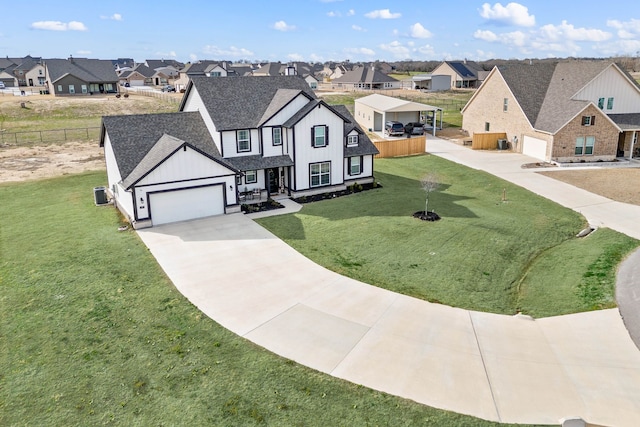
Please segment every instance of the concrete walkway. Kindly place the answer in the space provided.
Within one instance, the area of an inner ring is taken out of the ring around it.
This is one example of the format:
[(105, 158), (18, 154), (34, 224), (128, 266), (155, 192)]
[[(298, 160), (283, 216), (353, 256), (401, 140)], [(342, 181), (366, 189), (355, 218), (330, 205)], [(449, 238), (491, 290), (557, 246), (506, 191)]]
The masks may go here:
[(140, 236), (180, 292), (208, 316), (230, 330), (275, 353), (336, 377), (432, 406), (495, 421), (515, 423), (557, 424), (561, 418), (578, 416), (592, 423), (611, 426), (635, 426), (640, 418), (640, 353), (633, 344), (616, 309), (534, 320), (521, 315), (515, 317), (469, 311), (430, 303), (374, 287), (333, 273), (313, 263), (244, 215), (234, 214), (138, 230)]

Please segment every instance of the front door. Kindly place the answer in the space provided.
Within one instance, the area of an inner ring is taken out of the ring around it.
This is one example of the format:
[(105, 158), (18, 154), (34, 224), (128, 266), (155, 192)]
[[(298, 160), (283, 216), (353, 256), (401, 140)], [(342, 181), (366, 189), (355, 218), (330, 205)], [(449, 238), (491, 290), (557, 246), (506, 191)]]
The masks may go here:
[(272, 169), (268, 169), (268, 183), (269, 187), (268, 188), (269, 194), (275, 194), (279, 192), (279, 169), (277, 168), (270, 168)]

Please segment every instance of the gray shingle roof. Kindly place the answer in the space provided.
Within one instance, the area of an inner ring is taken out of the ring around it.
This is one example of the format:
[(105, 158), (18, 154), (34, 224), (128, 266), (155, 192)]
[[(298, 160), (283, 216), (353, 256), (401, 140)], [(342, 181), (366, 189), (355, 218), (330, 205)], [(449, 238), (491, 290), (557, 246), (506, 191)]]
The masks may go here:
[(54, 83), (63, 76), (69, 74), (88, 83), (114, 83), (118, 81), (118, 77), (111, 60), (104, 60), (81, 58), (72, 58), (70, 59), (49, 59), (44, 61), (48, 71), (51, 81)]
[(127, 177), (123, 181), (123, 186), (127, 189), (137, 182), (156, 167), (160, 163), (181, 147), (186, 142), (166, 134), (164, 134), (149, 151)]
[(272, 156), (264, 157), (261, 155), (251, 155), (249, 156), (243, 156), (226, 159), (228, 163), (232, 164), (237, 169), (241, 171), (256, 170), (278, 167), (292, 166), (295, 164), (288, 155)]
[(513, 64), (496, 66), (505, 80), (530, 123), (536, 129), (552, 133), (556, 132), (572, 118), (588, 105), (588, 101), (571, 99), (575, 94), (609, 66), (611, 62), (600, 60), (572, 60), (557, 62), (540, 62), (532, 64)]
[(362, 66), (346, 72), (345, 74), (340, 77), (333, 80), (333, 82), (342, 83), (374, 83), (395, 82), (399, 81), (371, 67), (367, 66)]
[(626, 114), (609, 114), (608, 117), (615, 123), (624, 131), (636, 130), (640, 130), (640, 113), (630, 113)]
[(105, 116), (102, 120), (103, 132), (107, 131), (122, 178), (125, 182), (128, 177), (162, 138), (167, 135), (187, 143), (204, 154), (219, 161), (228, 167), (232, 167), (229, 163), (223, 160), (202, 118), (198, 112), (183, 112), (179, 113), (152, 114), (117, 116)]
[(543, 103), (536, 121), (534, 125), (536, 129), (554, 133), (561, 129), (567, 122), (585, 108), (590, 102), (570, 99), (606, 68), (610, 66), (611, 62), (602, 60), (600, 61), (575, 61), (559, 62), (556, 66)]
[[(305, 80), (299, 76), (265, 76), (259, 77), (253, 76), (221, 79), (195, 76), (191, 80), (189, 84), (196, 88), (202, 99), (205, 106), (218, 131), (242, 129), (257, 129), (276, 95), (279, 89), (290, 89), (305, 93), (311, 99), (315, 99), (315, 95)], [(184, 108), (182, 103), (180, 109)]]
[(350, 157), (364, 155), (374, 155), (379, 153), (379, 151), (375, 146), (370, 139), (357, 123), (345, 105), (336, 105), (332, 107), (346, 119), (344, 126), (344, 135), (346, 136), (355, 129), (357, 131), (359, 136), (358, 141), (358, 145), (354, 147), (349, 147), (345, 146), (344, 157)]

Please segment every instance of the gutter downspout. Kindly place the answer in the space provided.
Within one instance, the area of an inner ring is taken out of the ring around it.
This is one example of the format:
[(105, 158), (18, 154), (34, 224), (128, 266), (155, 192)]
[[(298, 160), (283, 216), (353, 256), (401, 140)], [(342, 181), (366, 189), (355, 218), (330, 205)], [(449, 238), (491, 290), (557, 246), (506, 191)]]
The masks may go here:
[(636, 141), (637, 135), (637, 131), (634, 130), (632, 136), (630, 147), (629, 161), (633, 159), (634, 143)]

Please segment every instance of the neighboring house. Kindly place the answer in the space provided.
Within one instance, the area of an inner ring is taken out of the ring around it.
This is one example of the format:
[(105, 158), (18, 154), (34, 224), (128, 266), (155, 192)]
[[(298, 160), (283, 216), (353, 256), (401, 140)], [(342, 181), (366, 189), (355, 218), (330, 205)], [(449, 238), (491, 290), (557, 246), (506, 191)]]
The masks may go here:
[(305, 77), (304, 78), (307, 83), (308, 83), (310, 88), (314, 90), (316, 90), (318, 87), (319, 82), (317, 78), (314, 76), (310, 74)]
[(140, 64), (132, 69), (123, 69), (118, 72), (118, 76), (120, 85), (126, 86), (127, 84), (130, 86), (138, 86), (151, 85), (152, 79), (151, 80), (152, 70), (142, 64)]
[(287, 67), (279, 62), (268, 62), (270, 63), (263, 64), (257, 69), (253, 70), (253, 76), (276, 76), (285, 75), (285, 68)]
[(70, 58), (68, 59), (50, 59), (43, 61), (46, 71), (46, 84), (51, 92), (57, 96), (62, 95), (87, 95), (99, 93), (117, 93), (118, 77), (110, 60), (104, 60), (81, 58)]
[(462, 127), (472, 135), (476, 133), (505, 133), (513, 149), (543, 161), (572, 162), (609, 161), (621, 156), (629, 157), (637, 154), (640, 128), (640, 88), (633, 78), (614, 63), (603, 60), (571, 60), (565, 61), (496, 66), (462, 111), (463, 119)]
[(46, 84), (45, 67), (40, 63), (36, 63), (30, 70), (25, 73), (26, 86), (32, 87), (35, 86), (45, 86)]
[(191, 77), (199, 76), (214, 77), (226, 77), (230, 75), (235, 75), (234, 71), (230, 72), (227, 69), (228, 66), (226, 62), (204, 60), (188, 64), (180, 70), (179, 77), (174, 83), (177, 90), (185, 89)]
[(383, 73), (371, 66), (361, 66), (355, 68), (351, 71), (348, 71), (340, 77), (332, 80), (332, 85), (338, 88), (367, 90), (374, 89), (399, 89), (403, 86), (400, 81), (389, 76)]
[(489, 72), (484, 70), (482, 66), (476, 62), (463, 60), (465, 61), (446, 61), (437, 66), (431, 73), (434, 76), (443, 75), (450, 76), (451, 89), (462, 88), (478, 88)]
[(239, 211), (243, 196), (256, 190), (263, 199), (280, 193), (285, 196), (301, 196), (343, 189), (356, 182), (364, 184), (373, 181), (373, 157), (378, 151), (344, 106), (331, 106), (316, 98), (306, 81), (298, 76), (220, 78), (194, 77), (189, 82), (178, 113), (141, 116), (112, 116), (103, 118), (101, 144), (105, 149), (109, 187), (117, 205), (137, 228), (212, 215)]

